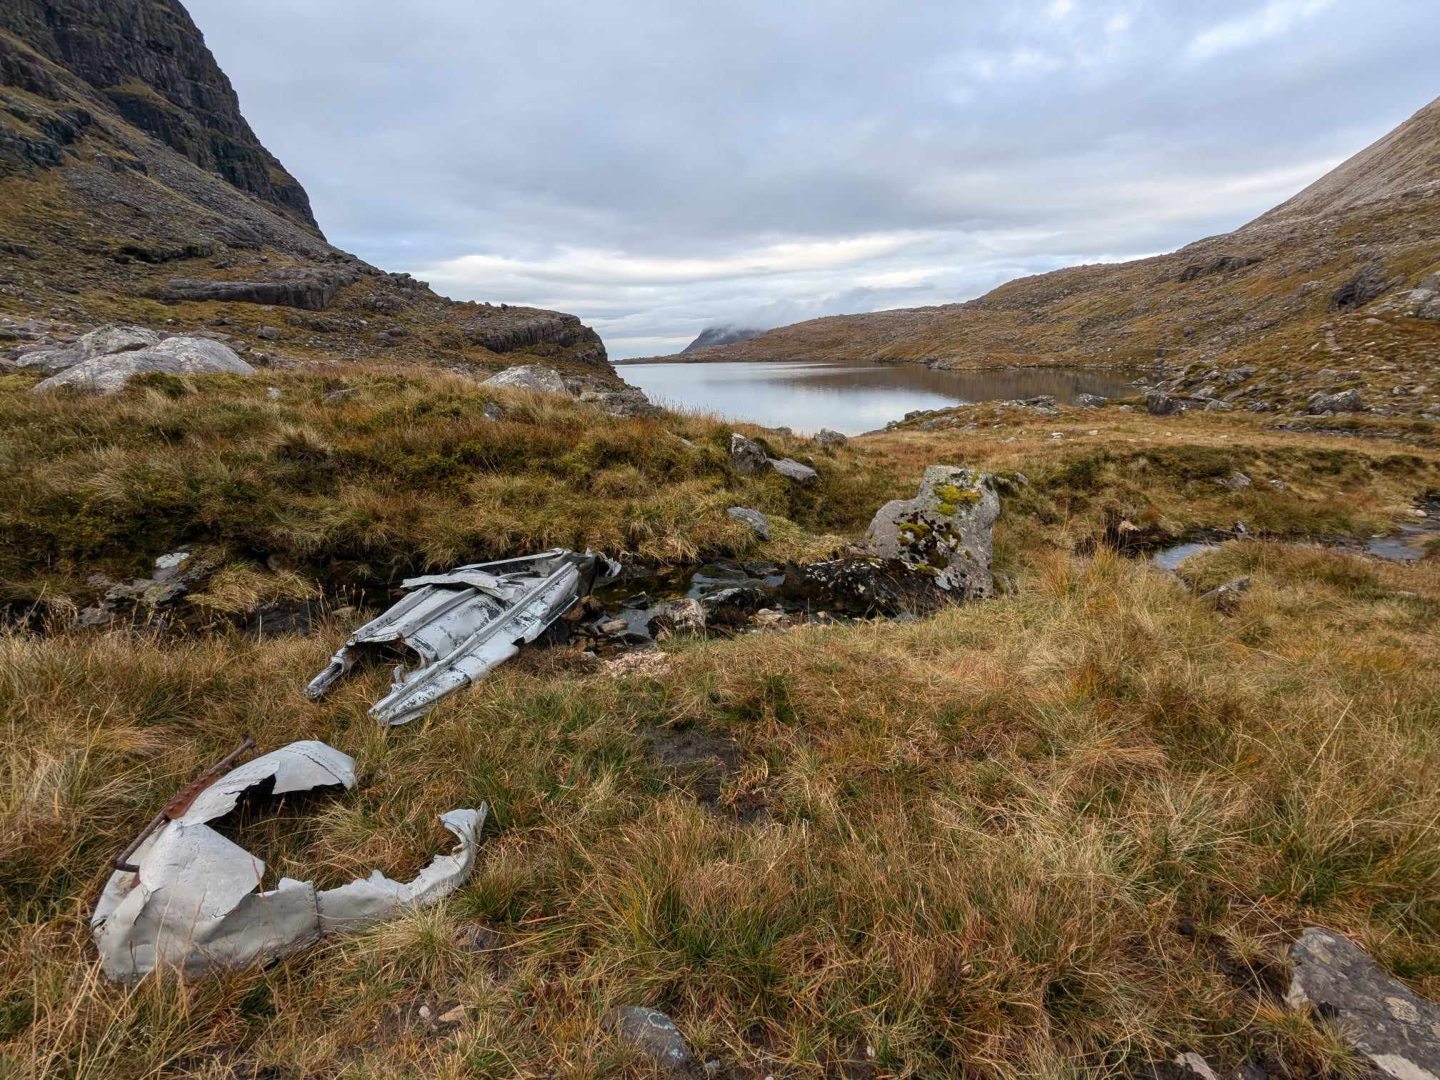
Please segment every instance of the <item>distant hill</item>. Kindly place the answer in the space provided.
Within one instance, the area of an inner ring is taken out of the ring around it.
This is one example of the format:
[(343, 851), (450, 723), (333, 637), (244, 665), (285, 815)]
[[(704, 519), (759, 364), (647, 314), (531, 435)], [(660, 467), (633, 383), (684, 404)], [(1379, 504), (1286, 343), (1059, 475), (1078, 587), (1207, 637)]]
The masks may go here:
[(687, 354), (711, 347), (735, 344), (749, 340), (765, 332), (764, 330), (733, 325), (721, 325), (705, 328), (681, 353)]
[(406, 275), (387, 274), (324, 241), (303, 187), (263, 145), (242, 116), (236, 94), (179, 0), (7, 0), (0, 4), (0, 315), (23, 325), (5, 336), (72, 333), (75, 328), (115, 319), (174, 328), (219, 326), (236, 344), (303, 358), (376, 357), (489, 368), (531, 359), (613, 381), (601, 339), (575, 316), (525, 307), (453, 302)]
[(968, 303), (822, 318), (785, 326), (736, 344), (697, 349), (687, 360), (867, 359), (957, 368), (1002, 365), (1150, 365), (1160, 358), (1174, 368), (1193, 362), (1237, 364), (1282, 356), (1291, 364), (1303, 353), (1319, 364), (1433, 366), (1440, 351), (1440, 322), (1395, 316), (1361, 334), (1336, 336), (1331, 321), (1338, 313), (1405, 304), (1395, 299), (1440, 269), (1440, 107), (1439, 100), (1287, 202), (1232, 233), (1202, 240), (1168, 255), (1118, 264), (1082, 266), (1013, 281)]

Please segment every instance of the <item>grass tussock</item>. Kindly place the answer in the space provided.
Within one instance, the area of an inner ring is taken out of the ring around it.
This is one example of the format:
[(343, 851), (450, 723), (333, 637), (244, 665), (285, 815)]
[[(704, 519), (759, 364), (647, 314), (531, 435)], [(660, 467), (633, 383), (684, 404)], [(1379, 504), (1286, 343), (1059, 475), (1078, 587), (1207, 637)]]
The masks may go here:
[[(1162, 573), (1110, 556), (1036, 555), (1020, 573), (1020, 595), (910, 623), (809, 629), (678, 646), (664, 673), (640, 679), (522, 660), (410, 728), (382, 733), (363, 714), (386, 676), (354, 681), (322, 708), (297, 694), (340, 632), (263, 642), (223, 636), (176, 642), (125, 633), (0, 639), (0, 716), (5, 724), (0, 893), (8, 947), (0, 959), (0, 1061), (18, 1076), (310, 1075), (564, 1076), (647, 1075), (597, 1025), (609, 1004), (661, 1007), (733, 1076), (1098, 1076), (1187, 1048), (1233, 1064), (1248, 1054), (1293, 1077), (1354, 1075), (1354, 1062), (1336, 1030), (1281, 1006), (1284, 942), (1311, 921), (1351, 934), (1422, 992), (1440, 991), (1436, 770), (1440, 768), (1439, 570), (1431, 563), (1390, 567), (1327, 551), (1253, 543), (1227, 546), (1186, 569), (1199, 584), (1244, 571), (1256, 580), (1237, 613), (1220, 616)], [(334, 939), (268, 970), (185, 984), (163, 977), (126, 991), (98, 980), (84, 925), (109, 860), (178, 784), (247, 731), (265, 746), (321, 737), (358, 757), (363, 783), (353, 794), (243, 825), (242, 840), (267, 857), (272, 872), (336, 883), (373, 868), (409, 875), (446, 841), (434, 814), (487, 799), (495, 810), (475, 878), (446, 904), (356, 937)], [(684, 735), (730, 749), (718, 788), (703, 789), (658, 745)], [(437, 1033), (418, 1018), (418, 1007), (467, 1006), (465, 1023)]]

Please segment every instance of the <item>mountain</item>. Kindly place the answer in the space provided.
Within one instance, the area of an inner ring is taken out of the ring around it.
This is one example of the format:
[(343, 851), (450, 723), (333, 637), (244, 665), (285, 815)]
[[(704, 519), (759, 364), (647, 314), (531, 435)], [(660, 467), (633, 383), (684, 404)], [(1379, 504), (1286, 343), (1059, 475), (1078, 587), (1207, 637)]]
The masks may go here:
[(765, 332), (764, 330), (728, 324), (706, 327), (689, 345), (682, 350), (682, 354), (690, 354), (706, 348), (740, 343), (756, 337)]
[[(1302, 354), (1333, 367), (1340, 363), (1425, 376), (1440, 353), (1440, 322), (1403, 317), (1434, 290), (1426, 279), (1440, 269), (1440, 106), (1440, 100), (1285, 203), (1232, 233), (1202, 240), (1171, 254), (1119, 264), (1081, 266), (1013, 281), (967, 303), (815, 319), (776, 329), (741, 343), (699, 350), (686, 359), (719, 360), (843, 359), (925, 363), (938, 367), (1104, 364), (1121, 366), (1152, 365), (1158, 360), (1171, 372), (1191, 365), (1273, 361), (1291, 366)], [(1385, 316), (1378, 325), (1345, 321), (1346, 311)]]
[(540, 359), (573, 374), (616, 380), (599, 337), (575, 316), (532, 308), (450, 301), (407, 275), (386, 273), (325, 242), (303, 187), (261, 143), (243, 117), (233, 88), (179, 0), (6, 0), (0, 7), (0, 315), (11, 323), (2, 336), (21, 339), (63, 335), (99, 322), (120, 320), (175, 329), (205, 327), (240, 348), (296, 360), (386, 357), (480, 370)]

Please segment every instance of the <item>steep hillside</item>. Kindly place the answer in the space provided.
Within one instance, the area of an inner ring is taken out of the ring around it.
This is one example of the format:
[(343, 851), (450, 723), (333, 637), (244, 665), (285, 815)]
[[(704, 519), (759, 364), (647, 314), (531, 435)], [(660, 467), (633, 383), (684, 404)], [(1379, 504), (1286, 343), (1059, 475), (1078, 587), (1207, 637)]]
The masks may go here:
[(309, 360), (390, 359), (481, 371), (536, 358), (575, 374), (615, 379), (598, 336), (573, 316), (530, 308), (451, 302), (408, 276), (385, 273), (324, 242), (303, 188), (261, 144), (241, 115), (233, 89), (178, 0), (15, 0), (0, 6), (0, 320), (0, 341), (62, 340), (95, 323), (120, 320), (177, 330), (203, 328), (230, 341), (254, 362), (281, 365)]
[(1016, 364), (1104, 364), (1148, 368), (1160, 360), (1162, 373), (1175, 376), (1191, 365), (1234, 367), (1268, 364), (1287, 372), (1348, 366), (1373, 379), (1375, 392), (1429, 379), (1440, 351), (1440, 321), (1405, 314), (1435, 308), (1409, 292), (1440, 270), (1440, 101), (1287, 202), (1231, 234), (1205, 239), (1168, 255), (1114, 265), (1081, 266), (1014, 281), (968, 303), (818, 319), (780, 328), (742, 343), (693, 353), (686, 359), (743, 360), (846, 358), (964, 367)]

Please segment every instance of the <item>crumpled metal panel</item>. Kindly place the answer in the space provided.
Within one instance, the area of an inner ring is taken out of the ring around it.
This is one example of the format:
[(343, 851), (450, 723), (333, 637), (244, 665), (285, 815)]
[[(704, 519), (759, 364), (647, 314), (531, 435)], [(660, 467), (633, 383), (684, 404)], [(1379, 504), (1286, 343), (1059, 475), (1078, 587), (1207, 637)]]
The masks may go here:
[(472, 869), (487, 808), (449, 811), (440, 820), (461, 842), (453, 852), (438, 857), (410, 883), (397, 883), (378, 873), (336, 889), (317, 891), (312, 883), (283, 878), (273, 890), (257, 892), (265, 874), (265, 863), (206, 824), (231, 812), (246, 792), (265, 786), (275, 795), (355, 786), (354, 760), (320, 741), (294, 743), (235, 768), (197, 796), (184, 814), (166, 823), (140, 845), (132, 856), (139, 871), (116, 871), (107, 882), (90, 923), (106, 976), (132, 982), (158, 968), (175, 968), (193, 977), (219, 967), (238, 967), (267, 962), (304, 947), (326, 933), (394, 916), (405, 908), (435, 902), (454, 889)]
[(400, 725), (423, 716), (443, 697), (480, 679), (516, 654), (520, 645), (532, 642), (591, 590), (597, 575), (618, 573), (618, 567), (603, 557), (560, 549), (522, 558), (465, 566), (448, 573), (410, 579), (401, 584), (409, 593), (387, 612), (355, 631), (325, 669), (305, 689), (311, 699), (321, 698), (365, 656), (397, 652), (418, 658), (413, 667), (397, 666), (391, 692), (373, 706), (370, 714), (383, 725)]

